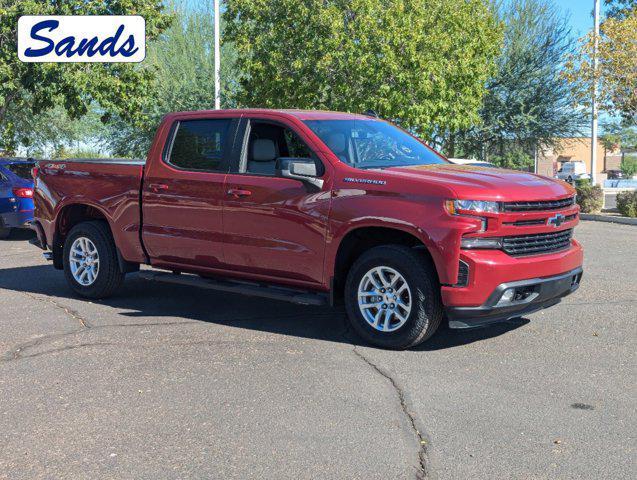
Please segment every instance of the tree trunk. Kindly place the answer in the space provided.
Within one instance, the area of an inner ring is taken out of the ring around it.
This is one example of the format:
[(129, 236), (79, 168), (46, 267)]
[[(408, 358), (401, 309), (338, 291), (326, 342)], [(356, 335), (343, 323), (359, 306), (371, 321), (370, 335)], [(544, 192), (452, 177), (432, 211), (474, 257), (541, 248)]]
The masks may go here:
[(455, 154), (455, 135), (454, 133), (450, 133), (447, 143), (446, 154), (447, 157), (454, 158)]

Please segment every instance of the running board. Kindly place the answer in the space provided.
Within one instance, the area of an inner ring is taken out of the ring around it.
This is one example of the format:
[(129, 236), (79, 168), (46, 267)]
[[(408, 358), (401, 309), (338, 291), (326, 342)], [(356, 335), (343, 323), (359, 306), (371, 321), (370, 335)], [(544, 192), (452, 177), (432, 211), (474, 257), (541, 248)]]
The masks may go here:
[(189, 286), (208, 289), (285, 301), (305, 305), (329, 305), (329, 298), (328, 294), (316, 293), (310, 291), (272, 285), (237, 281), (205, 278), (189, 274), (177, 274), (165, 272), (158, 272), (145, 270), (138, 273), (140, 278), (159, 282)]

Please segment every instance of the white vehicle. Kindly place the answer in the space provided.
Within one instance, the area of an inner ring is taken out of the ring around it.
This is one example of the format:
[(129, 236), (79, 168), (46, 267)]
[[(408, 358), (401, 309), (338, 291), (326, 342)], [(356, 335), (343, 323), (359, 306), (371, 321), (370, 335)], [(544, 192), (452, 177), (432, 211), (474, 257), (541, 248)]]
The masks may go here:
[(582, 161), (569, 161), (563, 163), (561, 169), (556, 173), (556, 178), (572, 183), (576, 180), (585, 179), (591, 179), (590, 175), (586, 172), (586, 164)]
[(494, 168), (499, 168), (494, 164), (489, 162), (473, 159), (448, 158), (449, 161), (455, 164), (462, 165), (466, 165), (483, 167)]

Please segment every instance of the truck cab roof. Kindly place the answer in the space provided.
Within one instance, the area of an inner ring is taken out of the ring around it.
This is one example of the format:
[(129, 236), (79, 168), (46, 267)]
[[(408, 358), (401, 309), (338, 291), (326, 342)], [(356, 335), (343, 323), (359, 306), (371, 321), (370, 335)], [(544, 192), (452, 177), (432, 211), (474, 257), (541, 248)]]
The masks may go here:
[(271, 114), (282, 115), (296, 118), (299, 120), (316, 120), (320, 119), (327, 120), (371, 120), (376, 118), (371, 115), (362, 114), (316, 110), (288, 109), (223, 109), (221, 110), (207, 110), (185, 111), (173, 112), (167, 115), (167, 117), (174, 116), (192, 115), (213, 116), (217, 115), (222, 116), (233, 115)]

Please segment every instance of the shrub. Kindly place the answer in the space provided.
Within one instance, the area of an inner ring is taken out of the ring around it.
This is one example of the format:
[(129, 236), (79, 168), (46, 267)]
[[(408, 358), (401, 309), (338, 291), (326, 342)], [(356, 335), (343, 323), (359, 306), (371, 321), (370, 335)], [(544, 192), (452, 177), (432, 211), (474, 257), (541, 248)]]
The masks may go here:
[(622, 215), (630, 217), (637, 217), (637, 191), (627, 191), (625, 192), (621, 192), (617, 194), (616, 199), (617, 208)]
[(577, 202), (580, 206), (582, 213), (598, 213), (602, 208), (604, 200), (604, 194), (602, 188), (597, 185), (590, 185), (590, 183), (583, 183), (583, 184), (576, 186), (577, 198)]
[(582, 179), (575, 179), (575, 185), (576, 187), (580, 187), (588, 185), (590, 186), (591, 182), (590, 183), (590, 179), (584, 178)]
[(631, 179), (637, 172), (637, 157), (630, 155), (625, 155), (622, 162), (620, 167), (624, 178)]

